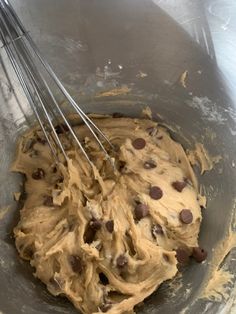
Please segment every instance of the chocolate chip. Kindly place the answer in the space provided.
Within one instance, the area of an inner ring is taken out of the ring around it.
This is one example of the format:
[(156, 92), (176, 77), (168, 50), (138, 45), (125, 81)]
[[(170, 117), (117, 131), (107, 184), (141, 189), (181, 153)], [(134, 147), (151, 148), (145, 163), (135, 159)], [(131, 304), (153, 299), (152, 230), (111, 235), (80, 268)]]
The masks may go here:
[(82, 261), (80, 257), (76, 255), (72, 255), (70, 256), (69, 257), (69, 262), (73, 271), (73, 272), (81, 274), (79, 273), (81, 273), (83, 268), (82, 263)]
[(101, 220), (95, 219), (97, 218), (92, 218), (87, 226), (87, 227), (84, 234), (84, 241), (89, 244), (93, 242), (97, 231), (101, 229), (102, 225), (102, 224)]
[(158, 140), (162, 140), (163, 138), (163, 136), (158, 136), (157, 138)]
[(161, 225), (157, 224), (155, 224), (152, 228), (152, 234), (155, 239), (157, 235), (163, 235), (164, 233)]
[(188, 209), (184, 209), (180, 212), (179, 217), (182, 223), (187, 224), (188, 224), (192, 223), (193, 219), (193, 217), (192, 212)]
[(96, 231), (100, 229), (101, 229), (102, 224), (100, 220), (93, 218), (89, 221), (91, 222), (89, 223), (91, 228)]
[(172, 187), (179, 192), (183, 192), (182, 191), (186, 186), (188, 184), (184, 181), (176, 181), (172, 183)]
[(108, 231), (108, 232), (112, 233), (114, 230), (114, 221), (112, 220), (108, 220), (110, 221), (107, 221), (105, 225)]
[(118, 112), (114, 112), (112, 115), (113, 118), (121, 118), (125, 116), (123, 114)]
[(100, 274), (99, 272), (99, 276), (100, 282), (104, 285), (108, 285), (109, 283), (109, 281), (105, 274), (102, 272)]
[(60, 125), (55, 126), (55, 130), (57, 134), (62, 134), (64, 132), (68, 132), (69, 130), (68, 126), (64, 124), (60, 124)]
[(146, 141), (142, 138), (139, 138), (135, 139), (132, 143), (133, 147), (138, 150), (139, 150), (143, 149), (146, 145)]
[(91, 226), (87, 226), (86, 230), (84, 234), (84, 242), (89, 244), (93, 242), (96, 234), (96, 232)]
[(189, 256), (188, 252), (184, 249), (182, 248), (178, 248), (176, 251), (176, 255), (177, 261), (181, 264), (187, 264), (189, 260)]
[(196, 262), (200, 263), (204, 261), (207, 257), (207, 251), (206, 251), (202, 248), (198, 247), (194, 247), (192, 252), (192, 256), (196, 261)]
[(100, 310), (104, 313), (110, 310), (112, 306), (112, 305), (108, 303), (104, 303), (100, 306)]
[(124, 255), (120, 255), (117, 259), (117, 266), (118, 268), (122, 268), (126, 266), (128, 264), (128, 260), (126, 256)]
[(144, 204), (141, 204), (141, 203), (137, 205), (134, 210), (135, 218), (138, 220), (140, 220), (145, 217), (149, 214), (148, 206)]
[(157, 166), (156, 162), (152, 160), (149, 160), (145, 162), (144, 163), (143, 167), (146, 169), (152, 169), (157, 167)]
[(44, 170), (41, 168), (37, 168), (32, 174), (32, 178), (36, 180), (40, 180), (40, 179), (44, 178), (45, 174)]
[(150, 188), (149, 194), (152, 199), (158, 200), (162, 198), (163, 194), (162, 190), (158, 187), (156, 186), (154, 186)]
[(53, 197), (48, 195), (45, 195), (44, 198), (44, 202), (42, 203), (46, 206), (50, 206), (48, 207), (53, 206)]

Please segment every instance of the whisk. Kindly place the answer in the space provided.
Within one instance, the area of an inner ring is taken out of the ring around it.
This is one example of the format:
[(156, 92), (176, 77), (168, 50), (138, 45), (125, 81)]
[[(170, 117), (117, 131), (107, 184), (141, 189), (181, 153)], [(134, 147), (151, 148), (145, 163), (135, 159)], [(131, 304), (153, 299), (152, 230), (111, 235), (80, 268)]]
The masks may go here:
[(107, 137), (83, 111), (68, 92), (41, 53), (28, 32), (26, 30), (9, 1), (5, 0), (0, 0), (0, 34), (2, 43), (8, 57), (18, 78), (22, 88), (33, 111), (55, 158), (57, 159), (57, 151), (56, 147), (57, 145), (66, 159), (68, 158), (66, 152), (54, 126), (53, 117), (59, 117), (63, 121), (64, 127), (61, 125), (62, 130), (66, 129), (79, 147), (92, 167), (92, 162), (78, 137), (75, 133), (69, 121), (66, 117), (52, 90), (49, 85), (49, 80), (55, 83), (60, 93), (64, 96), (66, 101), (80, 117), (84, 123), (89, 129), (103, 151), (108, 160), (112, 160), (108, 154), (102, 142), (107, 142), (112, 149), (114, 147)]

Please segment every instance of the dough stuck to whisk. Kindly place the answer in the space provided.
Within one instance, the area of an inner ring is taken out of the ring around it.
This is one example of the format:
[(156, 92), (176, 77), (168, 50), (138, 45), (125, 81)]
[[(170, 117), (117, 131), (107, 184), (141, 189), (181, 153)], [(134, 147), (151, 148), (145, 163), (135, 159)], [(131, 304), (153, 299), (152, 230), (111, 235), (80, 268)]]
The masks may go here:
[(27, 195), (18, 225), (14, 230), (16, 245), (21, 257), (28, 260), (35, 269), (35, 275), (45, 283), (49, 291), (54, 295), (64, 295), (81, 311), (88, 314), (104, 312), (114, 314), (130, 312), (133, 308), (156, 290), (161, 283), (174, 277), (177, 272), (177, 262), (186, 262), (194, 247), (198, 247), (198, 236), (201, 220), (201, 211), (198, 199), (198, 186), (196, 178), (182, 146), (173, 140), (165, 130), (149, 120), (105, 117), (93, 120), (116, 147), (116, 152), (109, 152), (115, 160), (118, 173), (114, 174), (113, 169), (87, 128), (81, 125), (74, 128), (84, 145), (94, 165), (92, 169), (81, 152), (72, 146), (63, 132), (58, 135), (64, 143), (69, 160), (68, 164), (55, 164), (48, 145), (38, 130), (30, 130), (20, 139), (16, 158), (12, 170), (26, 174), (25, 190)]

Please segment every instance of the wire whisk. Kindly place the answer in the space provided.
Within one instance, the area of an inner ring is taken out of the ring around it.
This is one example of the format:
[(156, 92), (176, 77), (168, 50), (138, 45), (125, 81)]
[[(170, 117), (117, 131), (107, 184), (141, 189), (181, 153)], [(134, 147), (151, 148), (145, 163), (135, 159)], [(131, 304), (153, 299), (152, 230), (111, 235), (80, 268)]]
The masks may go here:
[[(9, 1), (5, 0), (0, 0), (0, 34), (2, 43), (7, 55), (18, 78), (22, 88), (33, 111), (55, 158), (57, 159), (57, 151), (56, 147), (57, 145), (66, 159), (68, 158), (66, 152), (53, 124), (53, 115), (59, 117), (71, 135), (74, 141), (79, 147), (90, 164), (93, 165), (87, 153), (62, 109), (53, 92), (49, 85), (49, 80), (53, 81), (68, 103), (79, 116), (88, 128), (103, 151), (107, 159), (112, 161), (101, 141), (107, 142), (110, 147), (113, 148), (112, 144), (106, 136), (83, 111), (68, 92), (41, 53), (28, 32), (26, 30)], [(47, 79), (45, 73), (49, 74)]]

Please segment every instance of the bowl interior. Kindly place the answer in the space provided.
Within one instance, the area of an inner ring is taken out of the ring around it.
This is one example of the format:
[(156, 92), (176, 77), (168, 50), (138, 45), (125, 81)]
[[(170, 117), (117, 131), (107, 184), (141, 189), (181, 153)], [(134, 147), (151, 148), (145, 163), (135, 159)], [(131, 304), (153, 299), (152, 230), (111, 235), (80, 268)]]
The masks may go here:
[[(199, 242), (209, 251), (208, 263), (212, 260), (212, 250), (228, 231), (235, 211), (236, 183), (235, 157), (236, 151), (236, 115), (233, 103), (229, 98), (222, 77), (215, 64), (189, 37), (176, 23), (151, 1), (138, 1), (124, 0), (113, 3), (107, 0), (85, 2), (68, 0), (62, 1), (51, 0), (46, 9), (46, 0), (38, 2), (29, 0), (12, 2), (35, 39), (67, 88), (86, 112), (109, 114), (119, 112), (132, 117), (140, 117), (145, 106), (151, 107), (153, 119), (168, 126), (173, 137), (182, 143), (185, 148), (193, 148), (196, 142), (201, 142), (212, 156), (222, 156), (221, 160), (212, 170), (199, 177), (199, 181), (203, 185), (208, 202), (207, 209), (203, 211), (203, 220)], [(4, 73), (1, 74), (0, 121), (1, 181), (0, 194), (0, 283), (4, 289), (0, 289), (0, 310), (4, 313), (27, 313), (32, 314), (47, 313), (73, 313), (77, 312), (68, 301), (62, 298), (55, 298), (49, 294), (43, 284), (33, 277), (33, 269), (25, 262), (20, 260), (15, 249), (12, 230), (19, 218), (19, 207), (13, 199), (13, 193), (22, 190), (20, 175), (10, 173), (9, 168), (13, 159), (18, 136), (31, 125), (34, 119), (12, 70), (10, 76), (16, 92), (14, 96)], [(165, 283), (137, 309), (137, 313), (147, 314), (156, 313), (173, 313), (174, 306), (176, 314), (187, 308), (186, 313), (220, 313), (225, 304), (197, 298), (210, 268), (207, 262), (199, 265), (192, 264), (184, 270), (181, 278), (177, 277), (172, 283)], [(233, 252), (224, 260), (225, 266), (233, 270), (236, 266), (232, 259)], [(186, 88), (181, 83), (179, 78), (185, 71), (189, 71)], [(3, 61), (7, 65), (7, 58), (3, 53)], [(63, 101), (56, 90), (59, 101)], [(104, 94), (108, 90), (113, 93)], [(70, 111), (65, 104), (66, 110)]]

